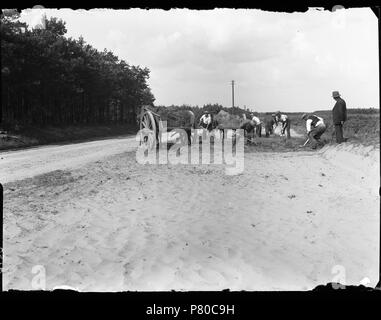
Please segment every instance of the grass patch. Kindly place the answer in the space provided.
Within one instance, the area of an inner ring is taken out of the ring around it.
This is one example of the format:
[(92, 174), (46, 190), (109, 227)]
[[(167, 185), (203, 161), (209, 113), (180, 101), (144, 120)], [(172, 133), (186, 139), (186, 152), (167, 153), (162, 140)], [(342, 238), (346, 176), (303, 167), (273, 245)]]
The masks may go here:
[(245, 152), (284, 152), (306, 150), (299, 147), (307, 140), (303, 137), (291, 137), (289, 140), (284, 137), (276, 136), (271, 136), (267, 138), (266, 137), (256, 138), (251, 142), (245, 145)]

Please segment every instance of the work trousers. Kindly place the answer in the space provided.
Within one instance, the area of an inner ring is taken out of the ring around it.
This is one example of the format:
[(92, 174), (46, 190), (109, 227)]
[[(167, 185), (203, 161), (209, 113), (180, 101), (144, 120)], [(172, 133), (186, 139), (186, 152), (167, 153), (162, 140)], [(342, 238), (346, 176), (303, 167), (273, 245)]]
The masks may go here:
[(313, 149), (314, 147), (315, 149), (318, 143), (319, 145), (321, 135), (325, 132), (326, 128), (325, 124), (320, 124), (314, 128), (309, 132), (308, 136), (311, 141)]
[(344, 142), (343, 131), (343, 125), (341, 124), (335, 124), (335, 128), (336, 140), (337, 143), (341, 143)]

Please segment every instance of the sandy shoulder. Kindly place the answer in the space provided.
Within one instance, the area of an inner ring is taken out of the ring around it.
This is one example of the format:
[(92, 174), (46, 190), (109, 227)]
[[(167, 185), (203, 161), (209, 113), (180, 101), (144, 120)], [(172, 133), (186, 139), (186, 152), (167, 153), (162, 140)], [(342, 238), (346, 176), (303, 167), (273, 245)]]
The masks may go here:
[(379, 208), (375, 177), (379, 177), (376, 165), (363, 171), (349, 170), (322, 154), (311, 152), (265, 153), (245, 153), (245, 173), (228, 177), (221, 165), (138, 165), (134, 152), (125, 152), (70, 170), (57, 171), (22, 181), (5, 183), (4, 224), (4, 289), (31, 289), (33, 265), (42, 265), (46, 271), (46, 289), (61, 285), (68, 285), (84, 291), (155, 290), (218, 290), (228, 288), (232, 290), (304, 290), (332, 281), (336, 275), (333, 268), (338, 265), (345, 267), (346, 284), (357, 284), (366, 277), (370, 280), (369, 286), (375, 286), (378, 278)]

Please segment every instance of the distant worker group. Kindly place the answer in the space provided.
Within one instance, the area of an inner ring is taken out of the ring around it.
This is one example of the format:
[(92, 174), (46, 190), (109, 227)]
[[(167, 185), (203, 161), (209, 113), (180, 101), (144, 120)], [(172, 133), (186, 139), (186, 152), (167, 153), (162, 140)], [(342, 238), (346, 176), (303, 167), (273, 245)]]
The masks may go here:
[[(291, 138), (290, 129), (290, 121), (287, 115), (283, 114), (279, 111), (275, 114), (272, 114), (271, 117), (267, 117), (263, 123), (254, 113), (250, 113), (251, 126), (253, 127), (254, 135), (260, 137), (262, 136), (262, 126), (264, 125), (265, 132), (265, 136), (268, 137), (274, 133), (274, 128), (281, 124), (281, 136), (284, 136), (287, 131), (287, 138)], [(248, 128), (249, 124), (246, 123), (241, 127), (246, 130)]]
[[(274, 133), (274, 129), (280, 124), (281, 126), (280, 135), (289, 138), (291, 138), (291, 122), (289, 116), (278, 111), (276, 113), (266, 116), (263, 123), (252, 111), (247, 119), (245, 113), (243, 116), (244, 122), (241, 126), (241, 129), (245, 129), (245, 133), (251, 133), (255, 136), (262, 137), (262, 126), (264, 126), (265, 136), (268, 137)], [(306, 127), (307, 139), (303, 147), (309, 142), (311, 142), (311, 146), (314, 150), (319, 146), (323, 145), (321, 138), (322, 134), (326, 131), (327, 127), (322, 117), (315, 114), (303, 114), (302, 118), (306, 123)], [(338, 91), (332, 91), (332, 97), (336, 102), (332, 110), (333, 122), (334, 128), (335, 128), (336, 142), (339, 143), (346, 141), (343, 135), (343, 125), (346, 120), (347, 122), (347, 113), (346, 104)], [(209, 131), (213, 129), (213, 117), (209, 112), (205, 112), (200, 119), (199, 125)]]

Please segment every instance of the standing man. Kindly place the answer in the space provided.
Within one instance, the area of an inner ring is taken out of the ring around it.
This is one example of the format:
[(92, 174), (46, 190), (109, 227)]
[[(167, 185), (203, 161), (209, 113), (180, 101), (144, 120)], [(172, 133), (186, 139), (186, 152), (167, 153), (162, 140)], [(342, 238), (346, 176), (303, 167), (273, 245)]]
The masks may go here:
[(271, 116), (274, 122), (275, 126), (275, 128), (278, 124), (276, 118), (276, 114), (274, 113), (272, 114), (271, 115)]
[(336, 143), (341, 143), (345, 141), (344, 137), (343, 136), (343, 125), (344, 123), (347, 119), (347, 113), (346, 104), (344, 100), (340, 97), (340, 95), (338, 91), (334, 91), (333, 90), (332, 95), (333, 98), (336, 102), (332, 111), (333, 113), (333, 123), (335, 127), (336, 139)]
[[(312, 148), (315, 150), (318, 144), (322, 144), (320, 140), (321, 135), (325, 132), (326, 128), (323, 118), (317, 116), (313, 114), (312, 115), (303, 114), (302, 119), (306, 121), (306, 126), (308, 138), (312, 143)], [(309, 141), (307, 140), (305, 144)]]
[(282, 124), (281, 132), (281, 136), (283, 136), (284, 135), (286, 130), (287, 130), (287, 138), (290, 138), (290, 120), (287, 115), (279, 113), (281, 112), (279, 111), (278, 111), (275, 116), (275, 122), (277, 126), (279, 122), (280, 123)]
[(274, 114), (270, 117), (271, 116), (266, 116), (265, 121), (265, 129), (266, 137), (268, 137), (273, 133), (275, 122), (275, 114)]

